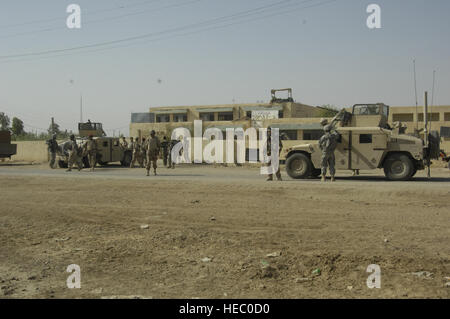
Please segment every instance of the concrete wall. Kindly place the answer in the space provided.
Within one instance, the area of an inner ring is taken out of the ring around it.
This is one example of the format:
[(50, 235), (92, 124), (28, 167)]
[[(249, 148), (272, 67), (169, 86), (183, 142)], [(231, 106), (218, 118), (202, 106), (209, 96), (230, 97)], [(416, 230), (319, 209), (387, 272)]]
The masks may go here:
[(48, 157), (47, 146), (45, 141), (12, 141), (12, 144), (17, 144), (17, 154), (12, 156), (11, 160), (15, 161), (38, 162), (48, 162)]

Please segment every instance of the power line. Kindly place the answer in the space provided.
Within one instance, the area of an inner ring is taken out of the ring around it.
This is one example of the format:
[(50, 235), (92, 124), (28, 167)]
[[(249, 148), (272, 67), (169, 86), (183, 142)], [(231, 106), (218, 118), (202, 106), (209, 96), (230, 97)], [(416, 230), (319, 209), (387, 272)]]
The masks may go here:
[[(165, 7), (154, 8), (147, 10), (143, 10), (136, 12), (129, 13), (117, 16), (109, 17), (101, 19), (93, 20), (85, 22), (83, 20), (83, 25), (88, 25), (112, 20), (116, 20), (132, 16), (143, 14), (150, 12), (155, 12), (170, 8), (180, 7), (195, 3), (204, 0), (191, 0), (180, 3), (176, 3), (171, 5), (163, 6)], [(53, 31), (61, 30), (65, 30), (68, 28), (64, 26), (53, 27), (42, 29), (32, 31), (28, 31), (14, 34), (0, 36), (0, 39), (8, 38), (39, 33)]]
[[(163, 1), (164, 0), (145, 0), (147, 1), (142, 1), (138, 3), (126, 5), (122, 5), (118, 7), (107, 9), (98, 10), (90, 12), (88, 11), (89, 14), (94, 15), (100, 14), (102, 13), (125, 9), (138, 6), (151, 4), (151, 3)], [(56, 18), (51, 18), (26, 22), (17, 24), (5, 25), (0, 26), (1, 29), (6, 29), (28, 25), (38, 24), (47, 22), (51, 22), (63, 20), (65, 19), (62, 17), (54, 17)]]
[[(212, 30), (223, 28), (234, 25), (246, 23), (258, 20), (264, 19), (278, 15), (291, 13), (295, 11), (316, 7), (328, 4), (339, 0), (328, 0), (330, 1), (325, 1), (311, 5), (286, 11), (278, 12), (262, 16), (247, 20), (235, 22), (223, 25), (216, 26), (184, 33), (176, 34), (168, 36), (142, 41), (143, 43), (154, 42), (171, 38), (189, 35)], [(48, 56), (44, 57), (14, 60), (7, 60), (2, 63), (15, 62), (19, 62), (32, 61), (53, 58), (83, 53), (90, 53), (108, 50), (118, 48), (126, 48), (136, 44), (135, 42), (134, 44), (118, 45), (103, 48), (99, 48), (91, 50), (87, 50), (79, 52), (72, 52), (61, 54)], [(303, 3), (312, 1), (314, 0), (309, 0), (301, 2)], [(182, 27), (175, 29), (184, 29)], [(158, 33), (165, 32), (163, 31)], [(297, 6), (300, 4), (296, 4)], [(0, 64), (2, 64), (1, 60)], [(218, 22), (221, 23), (222, 21)]]
[[(164, 31), (154, 32), (142, 35), (115, 40), (92, 44), (68, 48), (51, 50), (11, 55), (0, 56), (0, 59), (8, 59), (20, 57), (37, 56), (55, 53), (58, 53), (75, 50), (79, 50), (123, 43), (152, 37), (158, 35), (162, 35), (166, 33), (170, 33), (200, 26), (224, 22), (230, 19), (240, 18), (255, 14), (259, 11), (266, 12), (269, 8), (279, 6), (285, 3), (293, 1), (294, 0), (283, 0), (278, 2), (256, 8), (217, 18), (211, 19), (205, 21), (165, 30)], [(298, 3), (280, 7), (296, 6), (316, 0), (304, 0)], [(337, 1), (335, 0), (324, 2), (319, 4), (319, 5)], [(278, 13), (276, 14), (288, 13), (292, 11)]]

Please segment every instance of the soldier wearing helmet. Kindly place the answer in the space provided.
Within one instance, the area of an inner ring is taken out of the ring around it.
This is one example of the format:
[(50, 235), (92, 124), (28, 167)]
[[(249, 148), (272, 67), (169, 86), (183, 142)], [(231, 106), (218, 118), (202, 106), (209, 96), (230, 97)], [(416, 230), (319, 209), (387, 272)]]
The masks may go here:
[(50, 156), (49, 165), (51, 169), (55, 168), (56, 153), (57, 153), (59, 147), (57, 142), (56, 139), (56, 134), (53, 134), (52, 138), (47, 141), (46, 143), (48, 146), (48, 151)]
[(149, 172), (152, 165), (154, 170), (154, 175), (156, 175), (156, 172), (158, 155), (160, 152), (161, 144), (158, 137), (156, 135), (156, 131), (152, 130), (148, 139), (144, 147), (146, 156), (147, 156), (147, 161), (146, 166), (147, 176), (149, 176)]
[(68, 159), (68, 167), (67, 171), (71, 171), (74, 163), (76, 163), (79, 171), (82, 169), (81, 157), (79, 153), (80, 153), (80, 149), (77, 143), (74, 134), (70, 135), (70, 141), (67, 148), (69, 154)]
[(91, 171), (95, 171), (94, 170), (97, 160), (96, 155), (97, 157), (97, 146), (96, 142), (93, 138), (93, 134), (90, 134), (87, 141), (84, 143), (83, 148), (84, 152), (86, 152), (88, 158), (89, 164)]
[(132, 143), (132, 160), (130, 164), (130, 168), (134, 168), (135, 166), (136, 161), (138, 161), (138, 163), (140, 163), (141, 145), (140, 140), (139, 142), (139, 137), (136, 137), (133, 143), (133, 140)]
[(332, 125), (328, 124), (324, 126), (324, 130), (325, 134), (320, 138), (319, 142), (319, 146), (322, 151), (321, 169), (322, 181), (326, 181), (326, 176), (328, 166), (331, 177), (331, 182), (335, 181), (335, 157), (334, 152), (337, 146), (339, 134), (333, 129)]
[(321, 118), (320, 123), (322, 126), (327, 126), (325, 125), (329, 124), (327, 119), (325, 118)]

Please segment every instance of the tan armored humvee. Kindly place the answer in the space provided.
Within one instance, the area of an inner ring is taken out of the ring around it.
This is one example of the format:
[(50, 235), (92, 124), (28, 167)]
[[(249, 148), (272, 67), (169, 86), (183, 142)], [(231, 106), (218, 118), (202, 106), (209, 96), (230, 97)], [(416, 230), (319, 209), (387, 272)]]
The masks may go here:
[[(123, 149), (120, 144), (120, 139), (117, 137), (106, 137), (102, 127), (101, 123), (93, 123), (89, 122), (85, 123), (78, 123), (80, 137), (75, 138), (80, 150), (89, 135), (94, 135), (93, 139), (97, 145), (97, 164), (104, 166), (109, 163), (120, 162), (122, 166), (129, 167), (132, 159), (132, 151), (128, 149)], [(59, 145), (59, 150), (57, 156), (58, 167), (66, 168), (68, 164), (68, 153), (67, 148), (69, 141), (65, 141)], [(89, 168), (89, 163), (86, 154), (79, 154), (82, 156), (82, 160), (84, 167)]]
[[(336, 169), (345, 170), (353, 170), (358, 169), (365, 170), (383, 168), (386, 177), (390, 180), (407, 180), (413, 177), (418, 170), (422, 170), (428, 164), (430, 159), (435, 157), (436, 149), (439, 150), (439, 138), (430, 138), (430, 142), (426, 148), (423, 140), (415, 136), (404, 134), (405, 128), (402, 124), (397, 122), (393, 128), (389, 126), (387, 122), (390, 107), (379, 102), (378, 104), (358, 104), (353, 106), (352, 113), (343, 110), (334, 117), (331, 124), (339, 134), (338, 146), (335, 151)], [(280, 155), (280, 160), (285, 160), (287, 173), (290, 177), (298, 179), (320, 175), (321, 159), (322, 153), (316, 140), (303, 144), (284, 143), (284, 147)]]

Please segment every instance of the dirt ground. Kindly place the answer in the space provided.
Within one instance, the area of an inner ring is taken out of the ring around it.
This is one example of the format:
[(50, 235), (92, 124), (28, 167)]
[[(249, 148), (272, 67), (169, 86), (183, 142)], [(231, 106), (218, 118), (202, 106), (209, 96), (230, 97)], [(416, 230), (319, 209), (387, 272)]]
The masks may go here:
[[(182, 166), (172, 170), (161, 168), (159, 176), (146, 177), (144, 170), (114, 167), (100, 168), (92, 173), (87, 170), (68, 173), (60, 169), (52, 170), (43, 165), (0, 164), (0, 298), (110, 298), (121, 297), (164, 298), (450, 298), (450, 169), (433, 168), (431, 180), (427, 180), (422, 171), (410, 182), (386, 182), (381, 171), (361, 172), (363, 176), (351, 177), (348, 172), (338, 172), (338, 181), (322, 183), (318, 180), (291, 180), (283, 173), (284, 182), (267, 182), (256, 168), (236, 167)], [(81, 268), (81, 289), (67, 289), (67, 267), (75, 263)], [(378, 264), (381, 270), (381, 288), (368, 289), (366, 282), (370, 273), (365, 271), (370, 264)]]

